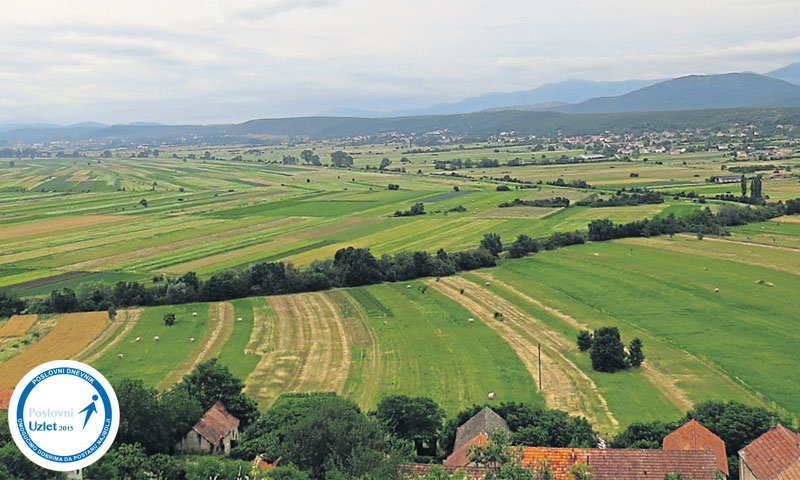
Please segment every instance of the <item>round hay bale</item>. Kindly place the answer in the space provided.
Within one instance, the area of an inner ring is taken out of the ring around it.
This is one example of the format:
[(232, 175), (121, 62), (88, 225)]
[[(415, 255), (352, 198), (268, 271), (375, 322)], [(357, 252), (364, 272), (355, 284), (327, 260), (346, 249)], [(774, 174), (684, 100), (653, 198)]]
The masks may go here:
[(198, 313), (196, 312), (192, 312), (192, 316), (195, 317), (199, 316), (198, 315)]
[(238, 317), (237, 320), (239, 322), (243, 321), (243, 318), (242, 317)]
[(715, 293), (719, 293), (720, 289), (718, 288), (716, 288), (714, 289)]
[(411, 288), (411, 285), (409, 284), (407, 284), (406, 288), (409, 289)]
[(118, 359), (123, 359), (124, 357), (125, 356), (121, 353), (120, 352), (117, 356)]
[(490, 282), (486, 281), (488, 282), (485, 282), (485, 286), (488, 286), (486, 287), (490, 286)]
[(489, 392), (488, 395), (488, 399), (492, 400), (496, 399), (496, 393), (494, 392)]
[(136, 342), (141, 342), (141, 337), (136, 337)]
[(474, 318), (472, 317), (471, 316), (468, 320), (469, 323), (474, 323)]
[(194, 343), (195, 342), (195, 338), (193, 337), (192, 337), (189, 339), (191, 343)]
[(154, 336), (154, 341), (158, 342), (160, 340), (159, 337), (160, 336)]

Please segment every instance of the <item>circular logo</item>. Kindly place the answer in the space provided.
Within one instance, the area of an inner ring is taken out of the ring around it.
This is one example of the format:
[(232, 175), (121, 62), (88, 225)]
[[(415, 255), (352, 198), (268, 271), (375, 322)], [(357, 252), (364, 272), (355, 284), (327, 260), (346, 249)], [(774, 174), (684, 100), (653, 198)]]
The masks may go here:
[(26, 457), (43, 468), (62, 472), (85, 468), (101, 458), (111, 446), (117, 433), (119, 422), (119, 404), (110, 383), (97, 371), (88, 365), (74, 361), (60, 360), (46, 363), (35, 368), (23, 377), (13, 392), (9, 407), (8, 419), (12, 436), (17, 446)]

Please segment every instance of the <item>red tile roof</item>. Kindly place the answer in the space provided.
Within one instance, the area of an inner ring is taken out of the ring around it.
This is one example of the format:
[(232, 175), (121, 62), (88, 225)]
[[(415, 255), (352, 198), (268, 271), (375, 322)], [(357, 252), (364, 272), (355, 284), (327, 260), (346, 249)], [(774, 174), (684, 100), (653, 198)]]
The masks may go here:
[(12, 394), (13, 394), (13, 390), (0, 390), (0, 410), (8, 410)]
[(530, 467), (536, 467), (546, 463), (551, 469), (556, 480), (571, 480), (570, 467), (578, 462), (590, 466), (593, 480), (662, 480), (665, 475), (679, 473), (694, 480), (715, 480), (717, 476), (717, 465), (714, 453), (709, 450), (684, 451), (676, 450), (640, 450), (525, 447), (523, 465)]
[(699, 423), (693, 419), (666, 436), (663, 442), (663, 450), (710, 450), (714, 452), (719, 470), (727, 476), (729, 473), (724, 441), (719, 437)]
[(739, 455), (743, 459), (747, 466), (759, 480), (800, 480), (800, 436), (779, 424), (739, 451)]
[(487, 445), (489, 443), (489, 439), (485, 433), (479, 433), (477, 436), (469, 440), (463, 446), (456, 450), (448, 457), (444, 463), (445, 465), (457, 467), (462, 466), (466, 466), (470, 464), (470, 449), (474, 447)]
[(459, 467), (443, 465), (425, 464), (401, 464), (399, 467), (400, 473), (407, 478), (414, 479), (427, 474), (435, 465), (441, 468), (446, 472), (450, 474), (458, 470), (465, 472), (469, 478), (477, 480), (483, 479), (489, 471), (483, 467), (474, 467), (469, 466), (465, 467)]
[(218, 445), (221, 440), (237, 428), (240, 422), (239, 420), (228, 412), (222, 402), (218, 402), (208, 410), (203, 417), (193, 428), (197, 432), (213, 445)]
[(276, 468), (281, 459), (280, 457), (272, 463), (270, 463), (265, 460), (258, 454), (250, 463), (254, 467), (256, 467), (263, 471), (269, 471)]

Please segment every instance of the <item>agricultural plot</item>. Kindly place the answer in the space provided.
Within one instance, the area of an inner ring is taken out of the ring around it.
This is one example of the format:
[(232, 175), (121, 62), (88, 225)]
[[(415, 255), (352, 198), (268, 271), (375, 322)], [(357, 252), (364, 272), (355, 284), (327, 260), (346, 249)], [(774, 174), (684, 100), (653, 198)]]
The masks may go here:
[[(218, 356), (219, 362), (228, 367), (232, 374), (238, 378), (245, 379), (256, 368), (261, 356), (254, 353), (255, 346), (251, 346), (251, 339), (255, 333), (255, 318), (263, 315), (262, 309), (265, 308), (265, 302), (263, 298), (251, 298), (249, 299), (240, 299), (229, 302), (233, 307), (233, 316), (236, 321), (232, 322), (233, 329)], [(259, 324), (263, 321), (259, 317)]]
[(341, 393), (348, 373), (350, 360), (349, 345), (340, 313), (324, 293), (303, 294), (268, 297), (272, 327), (264, 331), (270, 335), (262, 338), (265, 353), (246, 381), (246, 392), (255, 398), (264, 409), (281, 393), (294, 392), (332, 391)]
[[(774, 405), (796, 416), (800, 411), (795, 393), (797, 384), (797, 327), (794, 323), (792, 292), (798, 287), (797, 268), (791, 274), (781, 265), (785, 260), (763, 255), (744, 256), (752, 247), (740, 244), (737, 249), (745, 259), (732, 254), (722, 259), (717, 253), (720, 243), (686, 238), (660, 239), (635, 239), (579, 246), (538, 255), (520, 262), (505, 262), (494, 274), (528, 295), (569, 314), (593, 328), (606, 324), (619, 326), (625, 339), (644, 332), (645, 355), (650, 344), (653, 364), (662, 372), (673, 377), (677, 386), (694, 402), (710, 398), (735, 399), (749, 403)], [(658, 339), (689, 354), (663, 350), (664, 346)]]
[(24, 335), (36, 321), (38, 316), (34, 314), (30, 315), (13, 315), (0, 329), (0, 338), (9, 338), (18, 337)]
[[(184, 305), (145, 308), (139, 319), (128, 332), (120, 336), (120, 340), (91, 364), (112, 381), (128, 378), (141, 379), (147, 386), (154, 387), (162, 382), (187, 359), (193, 363), (196, 357), (189, 358), (196, 348), (201, 339), (207, 341), (201, 345), (208, 345), (211, 338), (206, 331), (210, 329), (212, 333), (216, 327), (209, 327), (210, 304), (188, 304)], [(176, 320), (174, 326), (165, 326), (164, 317), (166, 313), (175, 313)], [(192, 316), (195, 311), (198, 316)]]
[(107, 312), (89, 312), (65, 314), (58, 320), (56, 326), (45, 336), (19, 354), (0, 364), (0, 388), (7, 389), (13, 389), (24, 374), (36, 366), (49, 361), (70, 358), (79, 352), (90, 343), (105, 329), (108, 322)]
[(543, 404), (533, 377), (519, 357), (503, 339), (482, 323), (469, 323), (470, 312), (422, 282), (416, 281), (408, 284), (400, 283), (346, 290), (366, 322), (370, 340), (374, 345), (363, 344), (346, 385), (346, 390), (365, 408), (372, 408), (383, 394), (394, 393), (430, 396), (451, 413), (475, 403), (485, 402), (489, 392), (495, 392), (498, 401), (515, 401), (537, 404)]

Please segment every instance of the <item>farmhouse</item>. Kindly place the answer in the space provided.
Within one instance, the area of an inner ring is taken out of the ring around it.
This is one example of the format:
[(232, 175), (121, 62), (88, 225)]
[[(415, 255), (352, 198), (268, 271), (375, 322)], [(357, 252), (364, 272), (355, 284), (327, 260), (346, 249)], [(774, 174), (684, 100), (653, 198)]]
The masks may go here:
[(739, 451), (740, 469), (740, 480), (795, 480), (800, 478), (800, 436), (779, 424)]
[(741, 176), (729, 175), (725, 176), (718, 176), (714, 177), (714, 182), (718, 184), (735, 183), (737, 183), (741, 181)]
[(714, 453), (719, 471), (723, 473), (727, 476), (729, 473), (728, 465), (724, 441), (698, 422), (693, 419), (665, 437), (663, 441), (663, 450), (682, 450), (686, 451), (703, 450), (709, 450)]
[(228, 412), (222, 402), (218, 402), (210, 408), (196, 425), (176, 444), (175, 449), (177, 453), (198, 454), (221, 454), (228, 455), (233, 445), (234, 447), (239, 435), (239, 420)]
[[(534, 468), (544, 463), (550, 466), (555, 480), (573, 480), (571, 470), (574, 465), (581, 464), (590, 466), (593, 480), (662, 480), (666, 474), (682, 474), (684, 478), (691, 478), (695, 480), (713, 480), (728, 475), (728, 469), (724, 441), (697, 422), (692, 420), (665, 437), (662, 450), (639, 450), (588, 448), (518, 447), (523, 456), (523, 467)], [(483, 478), (487, 472), (485, 467), (469, 462), (470, 448), (487, 444), (492, 433), (498, 429), (510, 433), (505, 420), (487, 407), (482, 410), (458, 429), (454, 451), (447, 459), (443, 467), (448, 472), (462, 467), (473, 478)], [(408, 465), (403, 468), (405, 474), (411, 476), (425, 473), (430, 466)]]
[(500, 430), (510, 436), (511, 432), (505, 419), (489, 407), (485, 407), (457, 429), (454, 447), (454, 453), (465, 448), (469, 444), (474, 444), (476, 438), (480, 437), (488, 440), (496, 430)]

